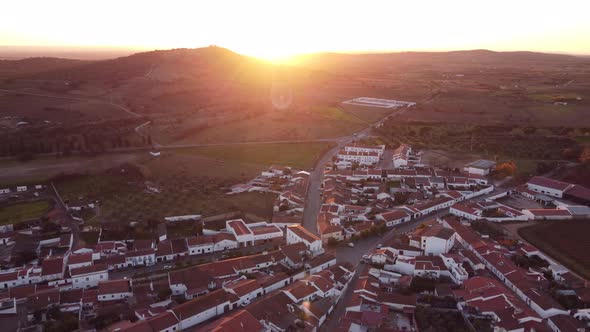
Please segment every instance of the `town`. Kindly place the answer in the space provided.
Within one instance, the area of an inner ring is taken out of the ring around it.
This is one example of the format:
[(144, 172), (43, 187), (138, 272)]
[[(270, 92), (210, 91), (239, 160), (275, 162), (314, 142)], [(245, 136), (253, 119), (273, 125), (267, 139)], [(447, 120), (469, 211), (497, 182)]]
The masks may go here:
[[(230, 196), (248, 193), (276, 193), (271, 220), (238, 218), (230, 213), (215, 216), (189, 215), (172, 216), (153, 222), (154, 237), (112, 239), (109, 228), (92, 229), (96, 234), (95, 245), (81, 240), (92, 226), (85, 225), (84, 211), (100, 208), (100, 202), (93, 200), (64, 201), (52, 182), (0, 188), (0, 197), (7, 206), (16, 202), (40, 203), (44, 217), (0, 225), (0, 257), (3, 269), (0, 273), (0, 320), (31, 332), (43, 325), (59, 330), (144, 331), (371, 331), (584, 331), (590, 318), (590, 292), (586, 278), (522, 237), (510, 226), (545, 221), (558, 222), (590, 219), (590, 188), (537, 175), (516, 186), (496, 185), (499, 166), (494, 160), (474, 160), (457, 169), (434, 167), (423, 160), (424, 152), (405, 143), (395, 147), (367, 143), (371, 135), (370, 127), (343, 140), (309, 171), (285, 166), (272, 166), (247, 182), (233, 184), (226, 194)], [(380, 107), (411, 108), (414, 103), (358, 98), (349, 103), (376, 104)], [(188, 237), (166, 231), (179, 224), (198, 225), (199, 231)], [(422, 329), (429, 324), (437, 329)]]

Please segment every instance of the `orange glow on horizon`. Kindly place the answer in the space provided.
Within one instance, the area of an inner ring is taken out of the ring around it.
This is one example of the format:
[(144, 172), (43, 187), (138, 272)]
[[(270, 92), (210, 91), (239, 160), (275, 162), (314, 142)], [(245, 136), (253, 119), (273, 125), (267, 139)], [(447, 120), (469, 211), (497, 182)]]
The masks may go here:
[(341, 0), (308, 1), (232, 1), (228, 0), (208, 1), (126, 1), (104, 0), (100, 2), (85, 2), (70, 0), (6, 2), (3, 8), (5, 13), (27, 13), (26, 20), (20, 15), (6, 15), (0, 22), (0, 45), (77, 46), (90, 46), (103, 45), (144, 49), (191, 48), (214, 44), (241, 53), (276, 62), (288, 61), (290, 56), (323, 51), (338, 52), (482, 49), (502, 50), (523, 50), (590, 54), (590, 21), (586, 16), (590, 9), (590, 0), (562, 0), (558, 7), (568, 8), (567, 14), (556, 13), (554, 1), (537, 0), (478, 2), (463, 0), (448, 2), (429, 0), (406, 2), (371, 0), (361, 2)]

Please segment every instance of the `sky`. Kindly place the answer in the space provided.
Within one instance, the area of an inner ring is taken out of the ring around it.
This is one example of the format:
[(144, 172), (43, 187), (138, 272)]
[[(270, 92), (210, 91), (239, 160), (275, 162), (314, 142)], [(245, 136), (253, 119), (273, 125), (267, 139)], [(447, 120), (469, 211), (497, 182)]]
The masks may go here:
[(323, 0), (308, 1), (206, 0), (181, 1), (121, 0), (82, 1), (76, 0), (21, 0), (3, 2), (0, 23), (0, 45), (56, 46), (61, 47), (99, 46), (104, 47), (127, 47), (143, 49), (161, 49), (218, 45), (245, 54), (270, 59), (298, 54), (324, 51), (347, 52), (384, 52), (389, 51), (490, 49), (499, 51), (522, 50), (582, 54), (590, 54), (590, 0), (497, 0), (493, 1), (473, 0), (387, 0), (341, 1)]

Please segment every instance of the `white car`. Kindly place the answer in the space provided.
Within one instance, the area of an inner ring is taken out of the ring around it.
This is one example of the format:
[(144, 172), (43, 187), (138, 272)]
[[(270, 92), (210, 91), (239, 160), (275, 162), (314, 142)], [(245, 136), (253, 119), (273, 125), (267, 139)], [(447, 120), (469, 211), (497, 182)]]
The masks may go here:
[(380, 249), (383, 247), (383, 243), (382, 245), (381, 243), (376, 246), (379, 250)]
[(348, 245), (348, 246), (352, 248), (354, 248), (354, 243), (350, 242), (346, 244)]

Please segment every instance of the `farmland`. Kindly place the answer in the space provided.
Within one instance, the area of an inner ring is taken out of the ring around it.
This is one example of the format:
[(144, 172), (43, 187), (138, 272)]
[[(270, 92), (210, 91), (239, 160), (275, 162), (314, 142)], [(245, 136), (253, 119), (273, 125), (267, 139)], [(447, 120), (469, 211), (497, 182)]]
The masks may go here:
[(91, 220), (98, 222), (107, 221), (119, 222), (142, 221), (175, 215), (200, 214), (208, 216), (231, 211), (239, 211), (253, 214), (262, 218), (270, 218), (275, 195), (247, 194), (228, 196), (224, 194), (231, 185), (249, 180), (265, 168), (266, 164), (242, 164), (233, 160), (217, 160), (190, 153), (180, 153), (176, 150), (171, 150), (158, 157), (144, 157), (131, 164), (126, 164), (103, 171), (74, 175), (61, 176), (53, 180), (63, 198), (74, 205), (98, 201), (100, 206), (98, 217)]
[[(250, 116), (238, 118), (234, 116), (226, 119), (222, 122), (211, 122), (206, 126), (200, 125), (194, 128), (184, 128), (187, 133), (174, 142), (181, 144), (200, 143), (256, 142), (261, 141), (288, 140), (306, 140), (338, 137), (348, 135), (365, 127), (366, 123), (354, 115), (335, 107), (317, 107), (313, 106), (280, 111), (281, 110), (254, 114)], [(154, 133), (154, 136), (157, 141), (161, 138)], [(155, 127), (156, 133), (159, 127)]]
[(518, 230), (519, 235), (559, 262), (586, 278), (590, 278), (590, 259), (587, 254), (590, 250), (590, 220), (569, 220), (571, 221), (545, 222), (522, 228)]
[(9, 224), (17, 224), (24, 221), (30, 220), (37, 219), (43, 216), (48, 210), (50, 206), (49, 202), (45, 200), (39, 200), (39, 201), (19, 203), (7, 205), (0, 207), (0, 225)]
[(326, 151), (334, 145), (330, 143), (318, 142), (316, 143), (299, 143), (277, 144), (258, 144), (236, 145), (217, 146), (180, 149), (173, 151), (177, 153), (191, 155), (199, 155), (221, 160), (249, 164), (270, 165), (274, 164), (290, 166), (299, 169), (308, 169), (312, 167), (317, 159)]

